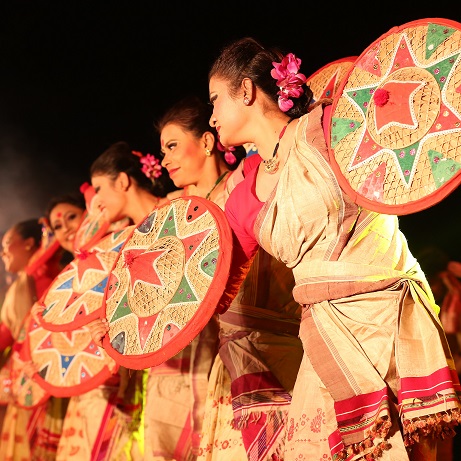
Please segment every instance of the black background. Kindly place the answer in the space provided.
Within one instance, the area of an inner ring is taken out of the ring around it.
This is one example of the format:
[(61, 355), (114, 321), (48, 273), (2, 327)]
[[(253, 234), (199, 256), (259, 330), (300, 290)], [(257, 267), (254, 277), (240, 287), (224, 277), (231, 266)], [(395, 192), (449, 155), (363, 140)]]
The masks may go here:
[[(41, 215), (51, 197), (60, 193), (75, 190), (88, 179), (88, 170), (92, 161), (114, 141), (124, 140), (145, 153), (159, 151), (158, 138), (152, 124), (172, 102), (189, 93), (207, 97), (207, 70), (222, 46), (231, 40), (250, 35), (269, 45), (276, 45), (302, 58), (301, 71), (308, 76), (331, 61), (349, 56), (358, 56), (373, 42), (393, 27), (418, 19), (445, 18), (461, 22), (460, 2), (435, 2), (431, 7), (417, 2), (317, 3), (307, 2), (243, 2), (109, 1), (1, 1), (0, 12), (0, 233), (19, 220)], [(413, 250), (429, 244), (437, 245), (449, 252), (452, 258), (461, 259), (459, 204), (460, 193), (456, 191), (441, 203), (427, 210), (399, 219)]]

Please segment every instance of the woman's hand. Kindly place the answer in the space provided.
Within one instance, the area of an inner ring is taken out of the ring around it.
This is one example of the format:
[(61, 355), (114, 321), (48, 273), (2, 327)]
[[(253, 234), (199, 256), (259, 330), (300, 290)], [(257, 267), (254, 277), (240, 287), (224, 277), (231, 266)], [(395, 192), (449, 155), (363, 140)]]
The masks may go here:
[(96, 319), (88, 324), (88, 328), (89, 328), (92, 339), (99, 347), (103, 347), (103, 339), (109, 330), (109, 325), (107, 319)]

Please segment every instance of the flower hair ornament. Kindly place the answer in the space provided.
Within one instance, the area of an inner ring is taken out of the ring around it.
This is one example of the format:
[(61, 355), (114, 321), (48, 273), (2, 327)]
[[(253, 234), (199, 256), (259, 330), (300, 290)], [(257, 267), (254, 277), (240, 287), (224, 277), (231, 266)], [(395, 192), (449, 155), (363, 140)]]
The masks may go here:
[(226, 162), (230, 165), (232, 165), (238, 160), (233, 152), (235, 151), (235, 146), (224, 147), (218, 139), (217, 143), (217, 147), (219, 151), (224, 152), (224, 158)]
[(289, 98), (299, 98), (304, 92), (302, 85), (306, 83), (307, 77), (303, 74), (298, 72), (301, 64), (301, 59), (297, 58), (293, 53), (288, 53), (282, 60), (280, 63), (276, 62), (272, 62), (274, 69), (271, 70), (271, 76), (278, 81), (276, 83), (279, 88), (278, 95), (279, 95), (278, 102), (279, 107), (283, 112), (287, 112), (293, 105), (293, 101)]
[(158, 159), (154, 155), (150, 154), (143, 155), (141, 152), (132, 150), (132, 153), (140, 158), (140, 161), (142, 165), (141, 171), (146, 175), (147, 179), (148, 178), (155, 184), (155, 179), (159, 178), (162, 174), (162, 168)]

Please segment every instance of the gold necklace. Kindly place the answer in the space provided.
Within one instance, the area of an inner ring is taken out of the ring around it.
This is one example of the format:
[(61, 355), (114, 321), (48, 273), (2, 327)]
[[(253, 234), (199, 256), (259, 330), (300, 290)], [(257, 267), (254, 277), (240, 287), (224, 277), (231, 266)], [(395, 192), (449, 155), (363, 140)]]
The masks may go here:
[(273, 174), (278, 171), (279, 167), (279, 160), (277, 154), (280, 142), (288, 126), (295, 118), (290, 118), (279, 134), (278, 140), (274, 148), (273, 154), (271, 158), (267, 160), (263, 160), (264, 166), (264, 172), (269, 174)]
[(223, 179), (229, 171), (225, 171), (222, 175), (220, 175), (211, 189), (206, 195), (205, 199), (209, 199), (209, 198), (211, 194), (218, 185)]

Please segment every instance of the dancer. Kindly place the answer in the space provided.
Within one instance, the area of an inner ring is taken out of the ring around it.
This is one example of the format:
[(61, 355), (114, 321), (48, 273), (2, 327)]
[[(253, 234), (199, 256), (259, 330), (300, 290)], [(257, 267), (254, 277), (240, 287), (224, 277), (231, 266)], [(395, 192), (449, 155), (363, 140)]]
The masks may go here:
[[(300, 307), (293, 299), (291, 291), (294, 285), (292, 271), (269, 255), (264, 250), (260, 250), (240, 291), (225, 314), (219, 316), (220, 332), (219, 354), (212, 367), (200, 441), (199, 460), (269, 459), (280, 450), (283, 443), (286, 415), (302, 354), (302, 347), (299, 338)], [(218, 140), (218, 132), (208, 124), (211, 113), (210, 106), (194, 96), (181, 99), (165, 113), (156, 124), (161, 140), (162, 162), (176, 186), (181, 187), (183, 195), (196, 195), (209, 199), (223, 208), (231, 190), (247, 173), (262, 160), (258, 155), (240, 162), (245, 155), (242, 148), (225, 149)]]
[[(11, 351), (19, 351), (23, 342), (22, 331), (30, 313), (31, 308), (59, 272), (59, 261), (53, 253), (47, 258), (40, 259), (40, 262), (33, 263), (38, 254), (41, 247), (43, 232), (42, 225), (37, 218), (19, 222), (6, 231), (2, 240), (2, 259), (6, 271), (17, 276), (7, 290), (1, 312), (0, 335), (0, 350), (4, 350), (9, 347)], [(7, 406), (0, 439), (0, 460), (21, 459), (35, 460), (34, 452), (45, 414), (51, 406), (48, 400), (45, 404), (29, 409), (20, 407), (12, 400)]]
[[(236, 186), (226, 204), (226, 214), (235, 234), (234, 257), (228, 286), (233, 286), (242, 276), (240, 267), (253, 256), (260, 246), (292, 269), (296, 283), (293, 294), (302, 307), (300, 334), (305, 350), (289, 410), (287, 436), (283, 459), (287, 461), (303, 459), (350, 459), (435, 460), (436, 437), (451, 436), (460, 419), (459, 384), (431, 291), (425, 277), (398, 227), (398, 217), (371, 212), (356, 205), (341, 189), (330, 165), (322, 121), (326, 110), (321, 100), (311, 107), (312, 94), (300, 69), (301, 60), (291, 53), (284, 56), (277, 50), (265, 47), (252, 38), (244, 38), (226, 46), (209, 70), (209, 90), (213, 111), (209, 124), (217, 128), (224, 146), (254, 142), (263, 161)], [(223, 311), (227, 308), (229, 296), (224, 296), (220, 306)]]

